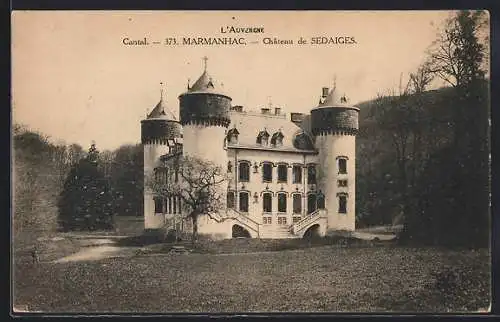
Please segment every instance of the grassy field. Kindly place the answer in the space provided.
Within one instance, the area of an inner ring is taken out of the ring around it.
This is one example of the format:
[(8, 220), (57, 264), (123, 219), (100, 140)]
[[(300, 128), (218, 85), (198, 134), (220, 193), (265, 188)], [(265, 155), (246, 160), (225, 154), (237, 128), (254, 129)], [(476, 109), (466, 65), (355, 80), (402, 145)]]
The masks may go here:
[(332, 246), (320, 246), (315, 248), (240, 254), (159, 254), (59, 264), (46, 262), (33, 266), (19, 256), (14, 265), (14, 305), (28, 305), (30, 310), (49, 312), (303, 312), (333, 311), (354, 312), (453, 312), (474, 311), (489, 307), (490, 289), (490, 259), (488, 250), (473, 251), (469, 250), (457, 251), (434, 249), (418, 249), (391, 247), (369, 247), (343, 248)]

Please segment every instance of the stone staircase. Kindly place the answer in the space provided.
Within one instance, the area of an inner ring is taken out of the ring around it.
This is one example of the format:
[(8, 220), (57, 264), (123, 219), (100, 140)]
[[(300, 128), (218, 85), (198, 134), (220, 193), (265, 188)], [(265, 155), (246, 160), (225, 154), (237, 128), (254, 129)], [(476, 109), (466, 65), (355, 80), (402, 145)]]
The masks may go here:
[(298, 238), (290, 232), (290, 226), (288, 225), (262, 225), (260, 228), (260, 238), (265, 239), (277, 239)]

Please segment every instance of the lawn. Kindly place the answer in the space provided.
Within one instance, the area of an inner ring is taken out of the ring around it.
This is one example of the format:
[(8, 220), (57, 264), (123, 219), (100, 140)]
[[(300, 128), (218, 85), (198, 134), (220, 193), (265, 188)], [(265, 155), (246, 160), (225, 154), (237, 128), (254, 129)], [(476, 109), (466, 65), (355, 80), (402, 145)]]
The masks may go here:
[(47, 262), (34, 266), (18, 260), (14, 266), (14, 305), (29, 305), (30, 310), (49, 312), (282, 312), (385, 312), (464, 312), (488, 308), (490, 300), (490, 259), (488, 250), (448, 250), (431, 248), (369, 247), (342, 248), (329, 245), (305, 249), (239, 254), (159, 254), (59, 264)]

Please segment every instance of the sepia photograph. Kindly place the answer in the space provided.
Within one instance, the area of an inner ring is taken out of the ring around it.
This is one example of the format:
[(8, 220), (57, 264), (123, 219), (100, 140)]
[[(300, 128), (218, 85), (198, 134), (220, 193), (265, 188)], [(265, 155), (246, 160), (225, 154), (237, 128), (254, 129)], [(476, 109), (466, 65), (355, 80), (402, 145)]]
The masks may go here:
[(487, 313), (491, 312), (490, 81), (490, 16), (487, 10), (393, 11), (28, 11), (11, 11), (12, 94), (11, 99), (11, 315), (35, 314), (270, 313)]

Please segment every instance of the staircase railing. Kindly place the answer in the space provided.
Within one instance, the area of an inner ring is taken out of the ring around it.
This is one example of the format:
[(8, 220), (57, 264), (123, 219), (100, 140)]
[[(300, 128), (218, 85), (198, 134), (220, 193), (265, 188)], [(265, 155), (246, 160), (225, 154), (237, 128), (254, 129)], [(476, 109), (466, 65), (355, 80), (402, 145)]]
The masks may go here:
[(236, 220), (237, 221), (247, 228), (257, 233), (257, 237), (260, 237), (260, 224), (254, 220), (242, 214), (236, 210), (231, 208), (228, 208), (225, 213), (225, 216), (221, 216), (220, 214), (212, 214), (211, 217), (218, 222), (221, 222), (230, 219)]
[(324, 210), (319, 210), (319, 209), (309, 214), (298, 222), (294, 223), (290, 226), (290, 231), (294, 234), (296, 234), (310, 224), (320, 219), (321, 218), (325, 217), (324, 212)]

